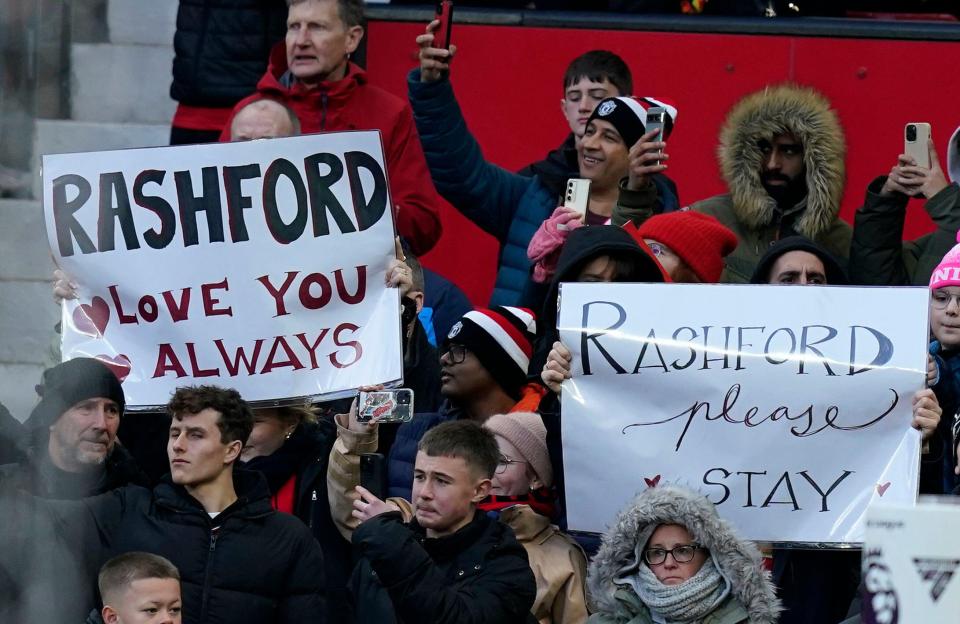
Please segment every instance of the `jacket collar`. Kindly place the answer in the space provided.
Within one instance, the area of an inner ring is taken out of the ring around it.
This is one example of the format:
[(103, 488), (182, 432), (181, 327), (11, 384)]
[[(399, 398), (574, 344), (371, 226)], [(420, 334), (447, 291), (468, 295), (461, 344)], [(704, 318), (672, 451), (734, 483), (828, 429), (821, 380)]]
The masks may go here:
[(367, 83), (366, 71), (349, 61), (345, 78), (334, 81), (324, 81), (314, 88), (308, 89), (301, 83), (297, 82), (289, 72), (287, 65), (285, 45), (282, 41), (274, 46), (271, 52), (268, 69), (258, 83), (257, 90), (261, 93), (268, 96), (273, 95), (279, 97), (297, 97), (308, 98), (320, 95), (327, 96), (328, 102), (347, 101), (358, 86)]
[(500, 521), (507, 525), (513, 530), (518, 541), (542, 543), (552, 535), (550, 520), (544, 516), (537, 513), (528, 505), (515, 505), (500, 512)]
[(411, 529), (418, 535), (423, 547), (434, 561), (449, 561), (466, 551), (473, 545), (481, 539), (488, 530), (493, 521), (485, 514), (479, 511), (475, 511), (473, 520), (454, 534), (437, 538), (426, 537), (425, 530), (417, 522), (415, 518), (410, 523)]
[[(233, 474), (234, 486), (237, 496), (237, 500), (217, 516), (217, 520), (230, 515), (245, 518), (262, 517), (274, 512), (270, 504), (270, 495), (266, 480), (259, 472), (235, 468)], [(168, 473), (154, 489), (154, 498), (157, 505), (177, 512), (208, 517), (207, 513), (199, 501), (189, 494), (183, 485), (173, 484)]]

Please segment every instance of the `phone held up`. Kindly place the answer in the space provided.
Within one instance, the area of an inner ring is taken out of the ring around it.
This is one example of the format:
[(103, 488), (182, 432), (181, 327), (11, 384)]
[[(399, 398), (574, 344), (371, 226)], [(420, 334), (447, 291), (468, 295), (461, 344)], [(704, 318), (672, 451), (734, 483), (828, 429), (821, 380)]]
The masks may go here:
[(451, 36), (453, 5), (452, 0), (441, 0), (436, 3), (436, 13), (434, 19), (439, 21), (440, 25), (434, 33), (434, 39), (433, 48), (449, 49), (451, 41)]
[(369, 422), (375, 418), (378, 423), (397, 423), (410, 421), (414, 413), (414, 394), (412, 390), (404, 388), (399, 389), (368, 392), (360, 392), (358, 399), (358, 413), (357, 418), (358, 422)]
[[(648, 133), (653, 130), (657, 130), (657, 134), (650, 140), (654, 142), (663, 142), (663, 133), (666, 115), (666, 110), (662, 107), (652, 107), (646, 110), (646, 118), (645, 131)], [(658, 150), (658, 154), (662, 154), (662, 150)], [(658, 159), (655, 164), (661, 164)]]
[(360, 455), (360, 485), (366, 489), (379, 499), (384, 500), (386, 493), (386, 466), (383, 454), (377, 453), (365, 453)]
[(929, 169), (930, 165), (928, 143), (931, 133), (931, 127), (929, 123), (921, 122), (912, 122), (905, 125), (904, 136), (904, 154), (913, 158), (917, 166)]
[(567, 184), (563, 206), (575, 210), (580, 216), (580, 220), (585, 224), (589, 200), (589, 191), (591, 182), (589, 179), (575, 178), (567, 180)]

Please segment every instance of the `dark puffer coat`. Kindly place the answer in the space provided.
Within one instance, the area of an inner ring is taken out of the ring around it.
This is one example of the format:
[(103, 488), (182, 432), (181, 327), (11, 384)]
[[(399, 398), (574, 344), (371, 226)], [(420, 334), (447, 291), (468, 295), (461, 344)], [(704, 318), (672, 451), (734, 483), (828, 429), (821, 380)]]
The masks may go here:
[(51, 516), (67, 549), (80, 549), (97, 566), (87, 571), (91, 574), (108, 558), (129, 551), (147, 551), (162, 555), (176, 565), (181, 575), (184, 624), (215, 624), (318, 623), (326, 621), (324, 566), (320, 548), (300, 519), (272, 510), (265, 478), (253, 471), (235, 470), (234, 481), (238, 499), (213, 519), (184, 488), (165, 480), (152, 490), (130, 486), (84, 501), (51, 501), (40, 505), (40, 511)]
[(179, 0), (174, 46), (173, 79), (170, 92), (171, 98), (185, 105), (201, 107), (222, 108), (230, 107), (254, 91), (258, 81), (265, 71), (272, 46), (285, 36), (287, 7), (283, 0)]
[(439, 538), (426, 538), (424, 530), (414, 521), (404, 525), (400, 512), (381, 514), (360, 525), (353, 535), (353, 543), (360, 557), (351, 581), (356, 622), (382, 624), (397, 622), (408, 624), (522, 624), (527, 622), (536, 594), (536, 584), (524, 549), (517, 541), (511, 528), (478, 511), (472, 522), (452, 535)]

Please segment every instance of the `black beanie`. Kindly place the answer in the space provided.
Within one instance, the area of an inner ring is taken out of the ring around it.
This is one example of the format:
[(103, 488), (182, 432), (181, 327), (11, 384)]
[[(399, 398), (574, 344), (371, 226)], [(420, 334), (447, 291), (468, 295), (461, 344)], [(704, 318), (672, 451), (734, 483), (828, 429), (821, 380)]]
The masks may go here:
[(107, 398), (116, 402), (122, 415), (125, 405), (125, 398), (121, 383), (111, 369), (101, 362), (93, 358), (82, 357), (73, 359), (46, 370), (43, 374), (41, 382), (36, 388), (40, 401), (33, 410), (25, 425), (31, 429), (45, 429), (57, 421), (63, 413), (79, 402), (92, 398)]
[(536, 332), (536, 317), (529, 309), (515, 307), (497, 306), (491, 309), (477, 309), (467, 313), (451, 328), (445, 343), (456, 343), (469, 349), (506, 393), (515, 398), (519, 398), (521, 388), (526, 384), (533, 343)]
[(794, 235), (779, 240), (771, 244), (759, 261), (751, 278), (751, 284), (764, 284), (768, 282), (769, 274), (777, 260), (783, 255), (792, 251), (802, 251), (810, 253), (820, 259), (824, 266), (827, 285), (847, 285), (849, 281), (843, 267), (834, 255), (822, 246), (810, 239), (799, 235)]

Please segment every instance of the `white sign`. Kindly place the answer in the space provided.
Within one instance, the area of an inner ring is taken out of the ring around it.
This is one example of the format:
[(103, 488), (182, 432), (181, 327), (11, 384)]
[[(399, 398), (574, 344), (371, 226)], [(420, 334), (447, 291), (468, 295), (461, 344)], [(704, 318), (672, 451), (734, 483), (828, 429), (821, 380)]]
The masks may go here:
[(79, 287), (79, 299), (64, 303), (62, 353), (65, 360), (81, 356), (97, 357), (109, 364), (122, 379), (128, 406), (165, 405), (176, 386), (205, 383), (234, 387), (249, 401), (335, 396), (359, 385), (397, 381), (403, 376), (398, 291), (384, 287), (385, 270), (394, 250), (394, 227), (381, 143), (378, 132), (347, 132), (262, 141), (43, 156), (44, 206), (48, 237), (55, 261)]
[(568, 522), (571, 529), (602, 532), (636, 491), (665, 482), (701, 490), (747, 539), (775, 542), (853, 543), (863, 541), (863, 512), (873, 499), (911, 504), (917, 495), (920, 434), (911, 428), (913, 394), (924, 385), (926, 361), (928, 293), (926, 288), (864, 288), (659, 284), (562, 284), (559, 324), (561, 339), (573, 352), (572, 380), (565, 381), (562, 394), (564, 466)]
[(865, 538), (862, 564), (863, 589), (861, 617), (864, 624), (897, 624), (955, 622), (960, 618), (960, 531), (960, 504), (922, 504), (915, 508), (881, 505), (872, 506), (867, 513)]

